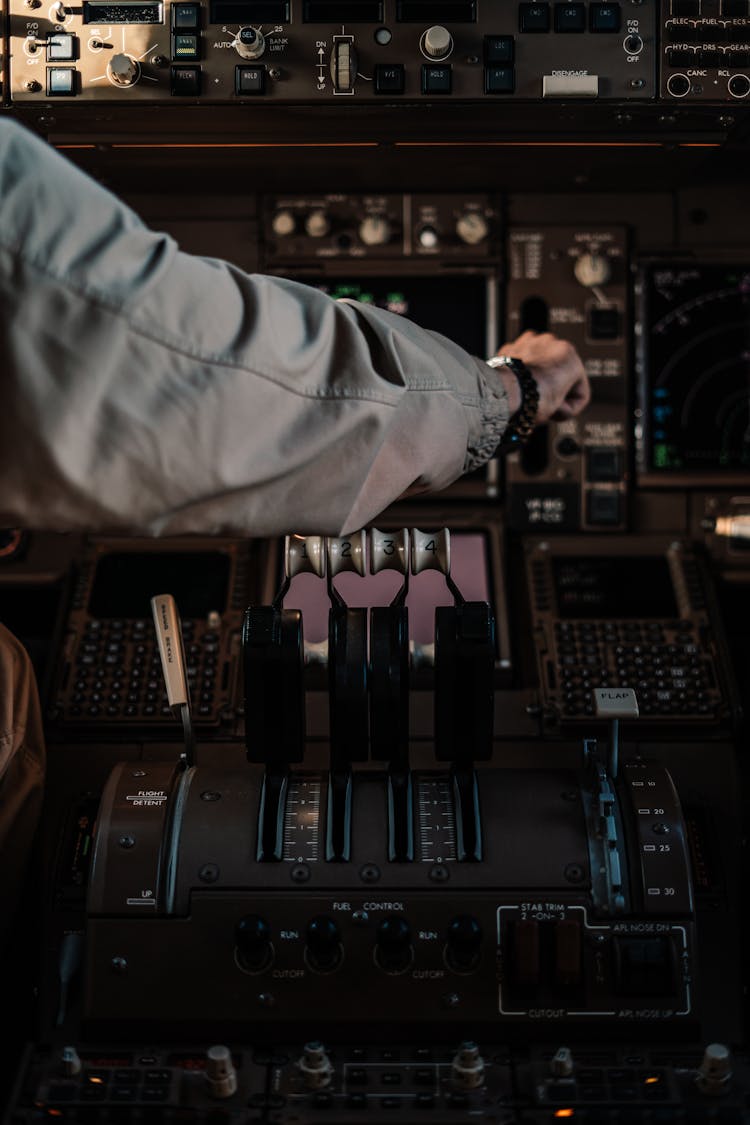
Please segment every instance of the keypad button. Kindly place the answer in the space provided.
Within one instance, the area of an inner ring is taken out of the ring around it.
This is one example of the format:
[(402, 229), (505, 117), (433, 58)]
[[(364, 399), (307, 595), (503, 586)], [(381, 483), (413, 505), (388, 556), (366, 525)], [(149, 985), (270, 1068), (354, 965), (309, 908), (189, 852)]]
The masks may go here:
[(401, 64), (393, 64), (381, 63), (375, 65), (374, 78), (374, 93), (381, 95), (400, 95), (404, 93), (405, 85), (405, 67)]
[(550, 32), (550, 5), (546, 3), (520, 3), (519, 8), (519, 28), (522, 33), (539, 33)]
[(424, 64), (422, 68), (422, 94), (445, 95), (450, 94), (452, 90), (452, 67), (448, 64)]

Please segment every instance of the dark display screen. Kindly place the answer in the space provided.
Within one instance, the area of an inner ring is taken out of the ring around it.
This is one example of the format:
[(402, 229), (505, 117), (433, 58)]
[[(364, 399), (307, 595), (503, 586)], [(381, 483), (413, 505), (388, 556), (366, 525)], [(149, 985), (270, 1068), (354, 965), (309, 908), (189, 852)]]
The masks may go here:
[(344, 297), (372, 305), (409, 318), (422, 327), (443, 334), (472, 354), (484, 358), (487, 353), (487, 285), (485, 277), (464, 275), (459, 277), (393, 277), (358, 279), (330, 279), (316, 286), (334, 298)]
[(662, 557), (640, 557), (560, 557), (553, 559), (553, 568), (558, 616), (564, 619), (590, 619), (677, 618), (678, 612), (668, 561)]
[(713, 264), (665, 265), (651, 265), (645, 273), (646, 341), (646, 458), (648, 470), (664, 473), (750, 471), (750, 265), (726, 266)]
[(223, 612), (227, 602), (230, 572), (230, 557), (220, 552), (188, 552), (116, 553), (104, 555), (98, 562), (88, 608), (92, 617), (104, 619), (121, 618), (151, 619), (150, 599), (155, 595), (170, 594), (174, 596), (181, 618), (202, 618), (212, 611)]

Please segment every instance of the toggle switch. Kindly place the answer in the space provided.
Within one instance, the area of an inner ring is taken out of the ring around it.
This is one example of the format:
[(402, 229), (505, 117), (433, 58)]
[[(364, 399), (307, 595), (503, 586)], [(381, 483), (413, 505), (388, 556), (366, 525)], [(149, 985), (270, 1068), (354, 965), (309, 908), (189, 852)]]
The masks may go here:
[(375, 952), (376, 962), (387, 973), (396, 974), (405, 972), (410, 966), (413, 960), (413, 952), (411, 928), (406, 919), (397, 915), (388, 915), (379, 925), (377, 929), (377, 942)]
[(326, 915), (319, 915), (310, 920), (306, 932), (306, 944), (305, 957), (308, 965), (313, 971), (323, 973), (332, 972), (340, 965), (343, 955), (340, 930), (334, 919)]
[(260, 972), (268, 967), (273, 959), (273, 946), (271, 942), (271, 931), (268, 923), (262, 916), (251, 914), (240, 919), (235, 928), (235, 946), (237, 960), (241, 968), (249, 972)]
[(453, 918), (450, 923), (446, 934), (445, 961), (449, 968), (456, 972), (467, 973), (475, 970), (479, 962), (481, 950), (482, 934), (481, 925), (475, 917), (468, 915), (460, 915)]

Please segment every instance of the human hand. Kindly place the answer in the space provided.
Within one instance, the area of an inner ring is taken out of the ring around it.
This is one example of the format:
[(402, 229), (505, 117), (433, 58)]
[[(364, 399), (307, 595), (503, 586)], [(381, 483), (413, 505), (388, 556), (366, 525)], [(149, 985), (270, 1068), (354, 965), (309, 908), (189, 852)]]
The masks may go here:
[[(539, 406), (535, 424), (547, 423), (550, 419), (559, 420), (571, 418), (581, 413), (590, 401), (591, 393), (589, 381), (579, 354), (571, 343), (550, 333), (537, 334), (527, 330), (514, 341), (503, 345), (497, 354), (518, 358), (523, 361), (536, 379), (539, 391)], [(517, 380), (512, 371), (499, 369), (508, 392), (511, 414), (520, 407), (521, 398)]]

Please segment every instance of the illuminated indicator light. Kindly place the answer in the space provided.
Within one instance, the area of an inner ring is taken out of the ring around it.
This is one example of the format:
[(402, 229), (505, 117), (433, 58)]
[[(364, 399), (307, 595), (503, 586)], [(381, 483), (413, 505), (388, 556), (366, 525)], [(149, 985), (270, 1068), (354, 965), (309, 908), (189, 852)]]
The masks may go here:
[(48, 1116), (53, 1117), (62, 1117), (64, 1112), (58, 1109), (50, 1108), (47, 1112)]
[(555, 1118), (572, 1118), (575, 1114), (575, 1109), (567, 1107), (555, 1110), (554, 1115)]
[(650, 1076), (645, 1079), (645, 1084), (650, 1085), (658, 1084), (660, 1082), (660, 1078), (657, 1076)]
[(89, 1083), (97, 1085), (103, 1084), (103, 1080), (101, 1077), (93, 1076), (89, 1078)]

